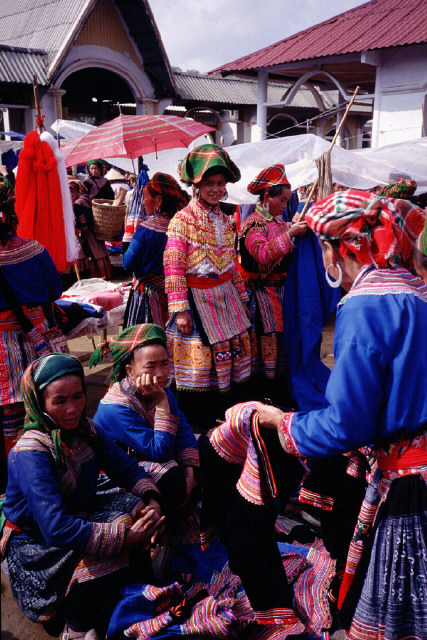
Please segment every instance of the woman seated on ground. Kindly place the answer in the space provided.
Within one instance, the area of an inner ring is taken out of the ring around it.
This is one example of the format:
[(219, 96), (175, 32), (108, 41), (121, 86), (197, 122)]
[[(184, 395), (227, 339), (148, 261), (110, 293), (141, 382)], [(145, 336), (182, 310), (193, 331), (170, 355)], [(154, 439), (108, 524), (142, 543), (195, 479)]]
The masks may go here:
[(81, 249), (77, 265), (79, 273), (82, 278), (103, 278), (110, 279), (112, 269), (110, 259), (104, 241), (98, 240), (93, 233), (93, 219), (91, 201), (87, 193), (86, 187), (78, 179), (70, 177), (68, 180), (75, 218), (76, 229), (80, 232), (80, 239)]
[[(94, 419), (101, 429), (107, 433), (123, 448), (138, 459), (140, 464), (156, 484), (160, 492), (163, 509), (170, 524), (176, 519), (180, 507), (188, 501), (196, 484), (199, 465), (198, 445), (191, 429), (177, 405), (175, 397), (168, 388), (169, 366), (165, 331), (155, 324), (143, 324), (126, 329), (110, 340), (109, 347), (115, 363), (112, 375), (113, 385), (101, 401)], [(90, 367), (102, 359), (103, 347), (98, 347), (91, 358)]]
[[(280, 441), (285, 453), (300, 458), (321, 458), (371, 445), (379, 466), (368, 487), (350, 547), (346, 571), (340, 593), (340, 619), (350, 639), (387, 637), (394, 640), (427, 637), (427, 612), (424, 594), (419, 587), (427, 581), (427, 486), (427, 397), (425, 385), (427, 306), (427, 285), (409, 271), (413, 246), (424, 225), (425, 212), (403, 200), (385, 200), (363, 191), (348, 190), (344, 193), (335, 193), (313, 205), (306, 215), (307, 224), (321, 239), (325, 269), (349, 292), (339, 304), (334, 339), (335, 363), (326, 390), (327, 408), (305, 412), (284, 412), (278, 408), (256, 403), (253, 419), (260, 428), (261, 435), (268, 428), (267, 447), (272, 434), (275, 439), (275, 454)], [(247, 581), (263, 593), (264, 585), (249, 553), (241, 562)], [(247, 520), (243, 529), (247, 547), (254, 549), (258, 543), (252, 521)], [(262, 518), (269, 533), (271, 553), (275, 553), (272, 533), (274, 524), (270, 509)]]
[[(34, 362), (26, 369), (22, 382), (22, 390), (26, 412), (24, 432), (9, 455), (9, 475), (3, 511), (6, 518), (1, 543), (2, 554), (7, 560), (12, 592), (21, 609), (30, 620), (43, 623), (47, 631), (57, 636), (65, 621), (64, 638), (84, 638), (91, 640), (104, 637), (110, 616), (119, 596), (119, 591), (126, 583), (148, 577), (131, 573), (132, 553), (140, 566), (143, 559), (149, 576), (151, 572), (150, 559), (145, 549), (154, 542), (163, 522), (158, 501), (158, 491), (145, 472), (90, 420), (84, 417), (86, 398), (83, 368), (78, 360), (65, 354), (50, 354)], [(128, 493), (97, 494), (97, 478), (101, 469), (108, 474), (117, 487), (123, 487)]]
[(283, 344), (283, 316), (282, 311), (284, 288), (290, 256), (294, 248), (293, 238), (302, 235), (306, 232), (307, 226), (305, 222), (285, 223), (281, 217), (291, 196), (291, 187), (282, 164), (277, 164), (262, 170), (247, 187), (249, 192), (260, 197), (254, 213), (247, 218), (242, 227), (240, 235), (240, 254), (243, 267), (246, 271), (246, 285), (249, 295), (249, 308), (251, 312), (251, 325), (250, 332), (251, 342), (252, 374), (255, 378), (255, 390), (259, 399), (269, 396), (279, 403), (286, 404), (285, 379), (285, 362)]
[(165, 280), (163, 264), (163, 255), (167, 240), (167, 232), (170, 221), (177, 211), (181, 209), (188, 203), (189, 197), (172, 176), (157, 172), (145, 186), (143, 191), (145, 211), (149, 217), (138, 226), (129, 246), (122, 259), (123, 265), (126, 271), (133, 271), (134, 281), (125, 314), (124, 323), (125, 328), (150, 321), (165, 328), (168, 315), (168, 308), (165, 290)]
[(103, 176), (104, 166), (102, 162), (98, 159), (94, 159), (87, 162), (87, 170), (90, 176), (83, 182), (88, 192), (88, 195), (91, 201), (94, 199), (105, 199), (114, 200), (114, 192), (108, 180)]

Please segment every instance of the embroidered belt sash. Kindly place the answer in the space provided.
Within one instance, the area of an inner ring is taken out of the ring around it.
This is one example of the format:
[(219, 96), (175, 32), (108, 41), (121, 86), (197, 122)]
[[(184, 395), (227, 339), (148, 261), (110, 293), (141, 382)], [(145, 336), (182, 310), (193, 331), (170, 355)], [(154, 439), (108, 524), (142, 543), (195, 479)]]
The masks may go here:
[(414, 440), (405, 440), (395, 443), (390, 453), (386, 454), (380, 453), (377, 458), (378, 467), (382, 472), (393, 471), (398, 471), (427, 465), (427, 436), (424, 434), (419, 436)]
[(197, 288), (204, 289), (216, 287), (220, 284), (230, 280), (231, 276), (229, 272), (225, 273), (216, 277), (200, 277), (192, 275), (186, 275), (187, 284), (188, 288)]

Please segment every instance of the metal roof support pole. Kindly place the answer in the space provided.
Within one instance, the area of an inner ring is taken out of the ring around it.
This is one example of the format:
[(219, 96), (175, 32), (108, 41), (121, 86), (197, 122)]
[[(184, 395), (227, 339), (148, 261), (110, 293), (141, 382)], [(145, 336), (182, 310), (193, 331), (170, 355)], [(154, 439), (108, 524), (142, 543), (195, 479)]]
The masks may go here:
[(257, 123), (254, 137), (254, 141), (260, 141), (266, 139), (267, 131), (267, 108), (265, 104), (267, 100), (267, 94), (268, 72), (264, 69), (260, 69), (258, 72), (258, 87), (257, 110)]

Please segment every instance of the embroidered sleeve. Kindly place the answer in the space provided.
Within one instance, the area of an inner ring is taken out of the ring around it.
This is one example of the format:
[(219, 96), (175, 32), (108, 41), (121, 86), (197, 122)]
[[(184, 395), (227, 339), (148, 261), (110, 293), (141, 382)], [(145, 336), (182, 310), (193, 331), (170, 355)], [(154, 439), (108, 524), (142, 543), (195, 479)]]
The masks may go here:
[(286, 413), (278, 430), (279, 439), (282, 446), (284, 450), (288, 453), (297, 457), (303, 457), (299, 451), (296, 443), (292, 435), (291, 430), (292, 421), (295, 414), (291, 412)]
[(157, 431), (162, 431), (168, 433), (173, 436), (175, 436), (177, 430), (178, 422), (178, 417), (166, 412), (159, 408), (157, 408), (155, 413), (154, 424), (154, 429)]
[(95, 523), (92, 524), (92, 532), (86, 547), (86, 553), (94, 556), (103, 557), (107, 557), (118, 556), (122, 551), (125, 539), (126, 532), (131, 523), (131, 518), (128, 516), (124, 518), (129, 522)]
[(176, 455), (176, 459), (179, 465), (183, 467), (191, 466), (196, 467), (200, 467), (199, 456), (199, 452), (197, 448), (186, 448), (178, 451)]
[(172, 313), (189, 310), (187, 281), (186, 280), (187, 262), (188, 240), (185, 236), (185, 225), (180, 221), (175, 219), (180, 214), (176, 214), (169, 226), (167, 243), (163, 258), (165, 277), (165, 290), (168, 296), (168, 302), (169, 312)]
[(269, 265), (279, 260), (293, 249), (293, 244), (287, 231), (278, 234), (272, 238), (268, 239), (265, 231), (259, 227), (253, 227), (247, 232), (245, 244), (246, 248), (256, 261), (261, 265)]
[(133, 494), (142, 498), (143, 500), (146, 493), (151, 492), (160, 493), (156, 485), (149, 477), (139, 479), (133, 488), (132, 491)]

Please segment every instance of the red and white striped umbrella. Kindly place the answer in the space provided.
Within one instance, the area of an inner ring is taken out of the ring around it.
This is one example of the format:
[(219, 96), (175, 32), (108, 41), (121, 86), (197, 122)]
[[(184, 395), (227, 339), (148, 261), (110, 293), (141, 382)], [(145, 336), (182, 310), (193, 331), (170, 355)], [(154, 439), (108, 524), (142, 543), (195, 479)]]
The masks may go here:
[(188, 147), (191, 141), (204, 134), (216, 130), (211, 127), (190, 119), (167, 115), (149, 115), (143, 116), (121, 115), (116, 118), (90, 131), (86, 134), (62, 147), (67, 166), (84, 164), (89, 160), (97, 158), (121, 157), (136, 158), (151, 152), (180, 147)]

